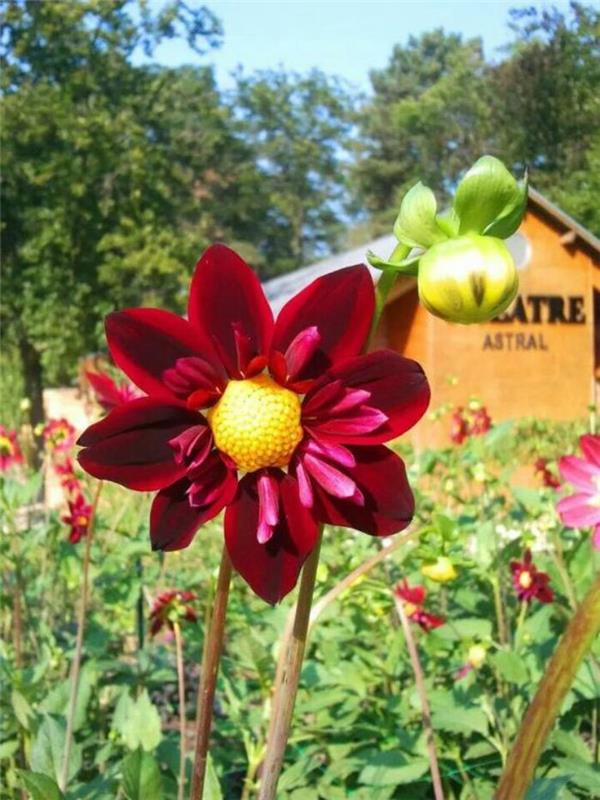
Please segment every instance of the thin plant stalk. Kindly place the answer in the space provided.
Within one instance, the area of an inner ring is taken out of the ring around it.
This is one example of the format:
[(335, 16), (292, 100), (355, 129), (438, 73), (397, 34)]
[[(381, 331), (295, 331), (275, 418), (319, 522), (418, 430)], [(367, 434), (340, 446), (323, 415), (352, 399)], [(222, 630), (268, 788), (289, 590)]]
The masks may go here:
[(203, 651), (200, 685), (197, 703), (195, 751), (190, 800), (202, 800), (206, 769), (218, 668), (223, 645), (225, 620), (232, 572), (232, 564), (224, 544), (219, 570), (210, 626)]
[(178, 683), (179, 711), (180, 743), (180, 751), (179, 774), (177, 800), (183, 800), (184, 796), (185, 782), (186, 752), (186, 718), (185, 695), (185, 678), (183, 656), (183, 645), (181, 633), (181, 628), (178, 622), (173, 622), (173, 629), (175, 638), (176, 656), (176, 660)]
[(552, 729), (565, 697), (573, 682), (579, 668), (600, 630), (600, 575), (596, 575), (592, 585), (571, 619), (549, 663), (532, 702), (526, 712), (508, 758), (494, 800), (523, 800), (533, 777), (547, 738)]
[(273, 722), (270, 727), (265, 760), (263, 764), (258, 800), (275, 800), (279, 775), (282, 767), (286, 746), (289, 735), (306, 642), (322, 537), (322, 527), (318, 542), (306, 561), (302, 573), (293, 627), (286, 653), (285, 665), (273, 704), (272, 717)]
[(59, 785), (61, 792), (65, 791), (68, 780), (70, 756), (72, 744), (75, 713), (78, 692), (87, 606), (90, 591), (89, 586), (89, 572), (91, 557), (91, 547), (93, 535), (93, 528), (97, 509), (103, 485), (99, 480), (93, 500), (85, 540), (85, 546), (83, 562), (83, 572), (78, 615), (75, 651), (70, 676), (70, 684), (71, 688), (67, 713), (67, 719), (63, 759)]
[[(322, 539), (322, 527), (318, 542), (303, 567), (292, 631), (286, 630), (282, 642), (282, 650), (275, 679), (275, 691), (267, 740), (265, 761), (262, 766), (258, 800), (275, 800), (279, 775), (281, 770), (290, 729), (306, 643), (311, 613), (311, 607)], [(396, 281), (398, 274), (391, 271), (382, 271), (375, 289), (375, 308), (366, 350), (372, 344), (388, 296)], [(397, 255), (402, 245), (399, 245), (393, 253)]]
[(420, 700), (424, 731), (429, 757), (434, 796), (435, 800), (444, 800), (443, 788), (439, 768), (430, 711), (422, 668), (420, 662), (417, 649), (408, 618), (404, 609), (402, 600), (394, 595), (394, 600), (405, 638), (414, 674), (416, 687)]

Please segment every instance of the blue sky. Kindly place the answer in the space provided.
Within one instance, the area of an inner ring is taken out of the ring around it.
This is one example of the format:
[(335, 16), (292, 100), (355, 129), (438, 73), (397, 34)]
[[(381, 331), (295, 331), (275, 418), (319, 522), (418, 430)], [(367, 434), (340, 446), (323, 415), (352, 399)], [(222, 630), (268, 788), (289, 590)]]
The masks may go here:
[[(507, 23), (509, 7), (535, 5), (542, 8), (546, 3), (493, 0), (475, 2), (435, 1), (372, 0), (326, 0), (322, 2), (310, 0), (202, 0), (220, 18), (224, 28), (224, 44), (202, 58), (190, 51), (183, 42), (168, 42), (159, 49), (155, 60), (168, 65), (187, 63), (214, 63), (219, 85), (226, 89), (232, 82), (229, 74), (240, 64), (248, 71), (282, 66), (302, 72), (316, 66), (331, 74), (339, 75), (364, 91), (369, 88), (368, 73), (370, 69), (384, 67), (394, 44), (405, 42), (410, 34), (418, 34), (440, 26), (468, 37), (482, 36), (488, 59), (498, 59), (501, 54), (498, 49), (512, 39)], [(555, 0), (554, 4), (567, 10), (568, 1)], [(161, 6), (161, 0), (152, 0), (152, 5)]]

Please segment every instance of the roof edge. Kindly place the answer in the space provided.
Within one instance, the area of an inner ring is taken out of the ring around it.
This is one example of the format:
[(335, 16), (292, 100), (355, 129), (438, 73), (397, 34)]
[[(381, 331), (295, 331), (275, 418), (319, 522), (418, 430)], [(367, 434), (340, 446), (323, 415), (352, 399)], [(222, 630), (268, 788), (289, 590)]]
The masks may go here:
[(549, 200), (533, 187), (528, 187), (528, 194), (529, 200), (570, 230), (580, 239), (593, 249), (600, 254), (600, 240), (592, 232), (588, 230), (560, 208)]

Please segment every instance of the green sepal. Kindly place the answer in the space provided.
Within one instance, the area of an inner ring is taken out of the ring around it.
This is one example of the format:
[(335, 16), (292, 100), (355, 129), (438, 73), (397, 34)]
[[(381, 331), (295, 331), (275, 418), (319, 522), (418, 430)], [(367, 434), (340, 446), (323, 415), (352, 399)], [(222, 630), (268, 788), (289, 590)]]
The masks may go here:
[(520, 195), (518, 203), (504, 215), (499, 217), (484, 230), (484, 235), (487, 235), (502, 239), (506, 239), (515, 233), (518, 229), (526, 212), (528, 199), (528, 175), (526, 173), (523, 179), (518, 184)]
[[(469, 233), (486, 234), (504, 238), (514, 232), (520, 223), (524, 209), (524, 197), (526, 202), (527, 189), (526, 182), (518, 183), (500, 160), (491, 156), (483, 156), (472, 167), (458, 185), (453, 202), (453, 209), (460, 221), (458, 234)], [(502, 235), (492, 232), (496, 226)]]
[(460, 220), (452, 207), (441, 214), (436, 216), (436, 222), (439, 228), (445, 233), (448, 238), (453, 238), (459, 235), (458, 234), (460, 225)]
[(406, 255), (411, 250), (406, 246), (399, 243), (387, 261), (378, 256), (372, 251), (367, 252), (367, 260), (372, 267), (383, 271), (414, 276), (418, 275), (418, 262), (422, 253), (411, 256)]
[(399, 213), (394, 225), (393, 232), (398, 240), (409, 247), (427, 248), (448, 238), (438, 225), (436, 218), (437, 205), (434, 193), (430, 188), (419, 182), (408, 191), (402, 200)]

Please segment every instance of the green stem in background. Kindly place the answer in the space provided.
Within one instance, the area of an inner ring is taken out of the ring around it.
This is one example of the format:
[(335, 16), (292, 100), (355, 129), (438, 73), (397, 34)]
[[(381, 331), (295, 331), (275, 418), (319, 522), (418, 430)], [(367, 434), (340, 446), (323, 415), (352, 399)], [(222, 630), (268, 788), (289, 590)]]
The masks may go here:
[(64, 793), (68, 780), (70, 755), (72, 744), (74, 722), (78, 691), (87, 605), (89, 596), (89, 570), (91, 558), (91, 548), (94, 523), (97, 509), (103, 485), (103, 481), (99, 481), (93, 500), (86, 534), (79, 610), (78, 614), (75, 652), (70, 675), (71, 688), (67, 716), (67, 722), (62, 767), (59, 785), (60, 790)]
[(536, 694), (525, 715), (509, 756), (495, 796), (495, 800), (523, 800), (533, 777), (546, 740), (552, 728), (567, 693), (586, 654), (600, 631), (600, 575), (597, 575), (566, 629), (539, 685)]
[(289, 735), (306, 642), (322, 537), (322, 528), (317, 544), (307, 559), (303, 567), (293, 627), (288, 646), (285, 655), (285, 665), (272, 707), (272, 722), (269, 732), (266, 749), (266, 757), (263, 765), (258, 800), (275, 800), (279, 776), (283, 763), (286, 745)]
[(200, 684), (197, 703), (195, 753), (190, 800), (202, 800), (213, 711), (217, 677), (224, 636), (224, 629), (232, 571), (232, 566), (225, 544), (223, 548), (211, 618), (210, 628), (207, 633), (203, 651)]
[(494, 600), (497, 623), (499, 640), (502, 646), (506, 646), (508, 643), (508, 635), (504, 613), (499, 581), (497, 578), (492, 578), (491, 583), (492, 583)]
[(519, 648), (521, 643), (522, 631), (529, 605), (529, 601), (522, 601), (518, 619), (514, 635), (514, 640), (513, 647), (516, 652)]
[(178, 683), (179, 713), (180, 733), (180, 751), (179, 772), (177, 800), (183, 800), (185, 785), (186, 740), (186, 717), (185, 694), (185, 680), (183, 656), (183, 645), (180, 626), (178, 622), (174, 622), (173, 627), (176, 649), (176, 660)]
[(553, 555), (556, 566), (561, 577), (567, 598), (570, 606), (573, 611), (577, 608), (577, 599), (573, 583), (572, 582), (565, 562), (562, 544), (560, 537), (555, 529), (553, 533)]
[(416, 687), (420, 700), (424, 731), (429, 757), (434, 796), (435, 800), (444, 800), (443, 788), (439, 768), (430, 711), (424, 677), (409, 620), (404, 609), (403, 601), (393, 593), (395, 605), (403, 630), (414, 674)]

